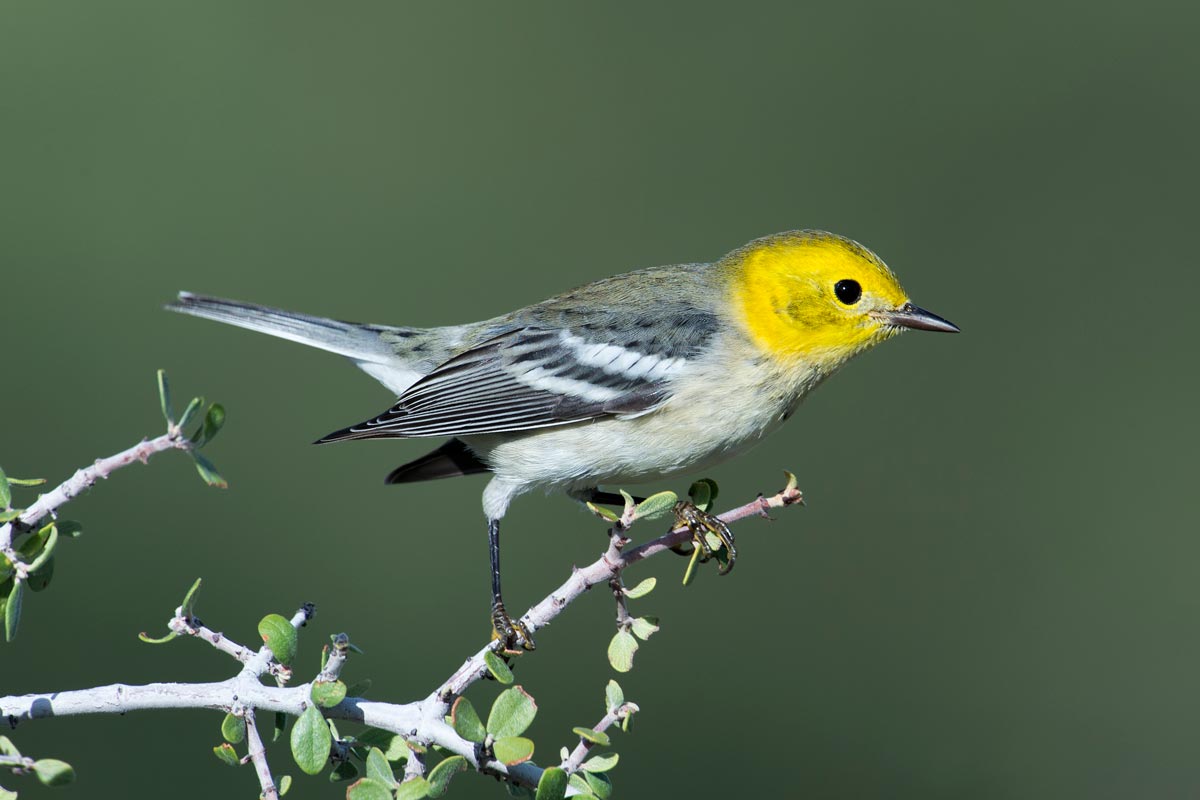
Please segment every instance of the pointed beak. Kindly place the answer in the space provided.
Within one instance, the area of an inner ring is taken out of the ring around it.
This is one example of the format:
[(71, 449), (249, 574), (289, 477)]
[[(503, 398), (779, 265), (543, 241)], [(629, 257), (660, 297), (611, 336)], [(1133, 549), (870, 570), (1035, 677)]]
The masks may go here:
[(893, 311), (877, 312), (876, 316), (886, 323), (894, 326), (924, 330), (954, 333), (960, 332), (959, 328), (949, 321), (910, 303), (906, 303), (901, 307)]

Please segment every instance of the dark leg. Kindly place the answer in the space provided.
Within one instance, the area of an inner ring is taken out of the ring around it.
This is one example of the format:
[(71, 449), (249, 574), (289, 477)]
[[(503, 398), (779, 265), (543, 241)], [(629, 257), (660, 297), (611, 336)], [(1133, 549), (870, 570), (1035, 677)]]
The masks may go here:
[(524, 625), (512, 619), (504, 608), (501, 592), (499, 535), (500, 519), (489, 519), (488, 524), (489, 549), (491, 564), (492, 594), (493, 601), (492, 610), (493, 636), (501, 641), (505, 650), (523, 649), (532, 651), (535, 647), (534, 640)]
[[(619, 507), (623, 507), (625, 502), (624, 497), (618, 493), (607, 492), (596, 488), (573, 491), (571, 495), (582, 502), (590, 502), (601, 505), (605, 505)], [(646, 498), (634, 497), (635, 503), (639, 503)]]
[(736, 552), (733, 533), (725, 523), (716, 516), (700, 511), (691, 501), (681, 501), (675, 506), (676, 520), (676, 527), (685, 526), (692, 532), (694, 546), (701, 550), (701, 560), (706, 561), (714, 555), (705, 538), (707, 533), (713, 533), (726, 549), (727, 559), (723, 567), (718, 570), (718, 574), (726, 574), (733, 568), (736, 558)]

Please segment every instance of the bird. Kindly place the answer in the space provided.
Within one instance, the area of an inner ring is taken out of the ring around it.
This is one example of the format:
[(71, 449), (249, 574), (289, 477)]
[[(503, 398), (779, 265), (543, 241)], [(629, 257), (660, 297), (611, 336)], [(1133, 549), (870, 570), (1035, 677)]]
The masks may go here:
[[(957, 333), (958, 326), (913, 304), (890, 268), (868, 248), (844, 236), (809, 228), (760, 237), (711, 262), (652, 267), (603, 278), (526, 307), (480, 322), (425, 328), (345, 322), (182, 291), (166, 308), (291, 340), (346, 357), (398, 397), (383, 413), (320, 438), (318, 444), (357, 439), (435, 437), (447, 440), (428, 454), (394, 469), (385, 479), (390, 485), (490, 472), (482, 497), (491, 563), (493, 633), (510, 652), (534, 649), (529, 627), (508, 615), (501, 595), (499, 525), (513, 499), (535, 488), (564, 491), (576, 499), (606, 502), (614, 497), (600, 488), (686, 475), (730, 458), (774, 433), (806, 395), (856, 355), (908, 329)], [(732, 535), (716, 518), (692, 508), (679, 510), (679, 520), (695, 531), (697, 547), (705, 548), (703, 529), (718, 535), (734, 556)]]

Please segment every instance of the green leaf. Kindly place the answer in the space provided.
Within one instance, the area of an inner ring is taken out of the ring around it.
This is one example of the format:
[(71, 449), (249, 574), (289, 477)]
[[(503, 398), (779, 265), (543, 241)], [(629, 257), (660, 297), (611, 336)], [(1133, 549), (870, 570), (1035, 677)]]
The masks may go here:
[(174, 424), (171, 408), (171, 402), (169, 386), (165, 370), (159, 369), (157, 372), (157, 380), (161, 411), (166, 422), (170, 425)]
[(36, 571), (42, 568), (46, 561), (51, 558), (58, 541), (59, 537), (57, 529), (53, 522), (42, 530), (48, 529), (49, 533), (40, 551), (29, 565), (30, 572)]
[(11, 503), (11, 490), (9, 480), (1, 467), (0, 470), (0, 508), (8, 508)]
[(699, 510), (707, 512), (711, 510), (718, 496), (718, 486), (712, 479), (702, 478), (691, 485), (688, 494), (693, 503)]
[(450, 715), (452, 727), (463, 738), (473, 742), (483, 742), (487, 736), (487, 732), (481, 720), (473, 706), (465, 696), (460, 696), (455, 701), (451, 709)]
[(441, 797), (447, 790), (450, 782), (454, 775), (467, 769), (469, 765), (463, 756), (456, 755), (444, 759), (433, 768), (429, 774), (428, 779), (429, 786), (428, 797)]
[(211, 442), (223, 426), (226, 418), (226, 413), (224, 408), (221, 404), (213, 403), (209, 408), (204, 420), (204, 439), (205, 443)]
[(486, 732), (496, 738), (521, 735), (529, 726), (537, 714), (537, 706), (533, 698), (520, 686), (514, 686), (501, 693), (496, 699), (490, 711), (486, 727)]
[(627, 672), (631, 670), (633, 665), (633, 658), (639, 646), (635, 637), (624, 629), (618, 631), (611, 641), (608, 650), (608, 659), (613, 669), (619, 672)]
[(659, 618), (655, 616), (647, 616), (633, 619), (631, 624), (633, 634), (644, 641), (659, 630)]
[(559, 767), (548, 767), (543, 773), (538, 784), (535, 800), (564, 800), (569, 780), (566, 772)]
[(34, 762), (33, 768), (40, 782), (47, 786), (61, 786), (73, 782), (75, 778), (75, 772), (71, 765), (58, 759), (40, 759)]
[(367, 777), (357, 781), (348, 788), (346, 794), (347, 800), (392, 800), (392, 792), (389, 786), (377, 780)]
[(180, 635), (173, 631), (169, 631), (166, 635), (158, 638), (150, 637), (143, 631), (138, 634), (138, 639), (142, 642), (155, 645), (168, 643)]
[(245, 738), (246, 732), (246, 723), (244, 717), (228, 713), (223, 720), (221, 727), (221, 732), (224, 739), (228, 742), (234, 744), (240, 743)]
[(287, 723), (288, 715), (283, 712), (276, 712), (274, 715), (274, 721), (273, 726), (272, 741), (278, 741), (285, 732)]
[(617, 753), (611, 753), (609, 754), (597, 755), (587, 760), (581, 765), (581, 769), (592, 772), (607, 772), (614, 768), (618, 763), (619, 757)]
[(332, 745), (331, 735), (327, 724), (315, 705), (309, 705), (297, 720), (292, 729), (290, 739), (291, 752), (297, 764), (306, 774), (313, 775), (319, 774), (328, 760)]
[(38, 560), (39, 564), (37, 568), (30, 572), (27, 582), (31, 591), (38, 592), (44, 590), (50, 583), (54, 573), (55, 561), (54, 557), (51, 556), (43, 560), (40, 556)]
[(357, 766), (352, 762), (347, 760), (335, 764), (329, 775), (329, 781), (332, 783), (350, 781), (358, 778), (360, 772)]
[(202, 582), (202, 578), (197, 578), (185, 595), (180, 607), (182, 616), (186, 618), (191, 618), (194, 614), (194, 609), (200, 587)]
[(693, 546), (693, 550), (682, 580), (682, 585), (686, 587), (693, 582), (698, 571), (697, 568), (699, 564), (700, 552), (700, 548)]
[(785, 492), (791, 493), (796, 490), (798, 484), (796, 476), (792, 473), (785, 470), (784, 472), (786, 481)]
[(287, 794), (291, 787), (292, 779), (290, 775), (283, 775), (279, 780), (278, 787), (278, 792), (281, 797)]
[(196, 466), (198, 472), (207, 485), (219, 488), (228, 488), (228, 483), (217, 471), (215, 467), (209, 460), (196, 450), (190, 450), (188, 451)]
[(575, 789), (578, 794), (586, 798), (595, 797), (583, 774), (578, 772), (571, 775), (568, 783), (569, 787)]
[(191, 400), (180, 419), (179, 424), (180, 430), (187, 427), (196, 413), (203, 405), (204, 401), (202, 397), (196, 397)]
[(504, 660), (493, 651), (488, 650), (484, 655), (485, 663), (489, 671), (496, 680), (502, 684), (511, 684), (514, 678), (511, 670)]
[(650, 496), (637, 505), (635, 511), (635, 519), (651, 519), (665, 514), (673, 510), (678, 500), (678, 496), (673, 491), (663, 491)]
[(5, 510), (0, 510), (0, 524), (8, 523), (20, 516), (23, 513), (24, 509), (18, 508)]
[(21, 753), (12, 741), (6, 736), (0, 735), (0, 755), (12, 756), (17, 758), (21, 758)]
[(620, 516), (612, 510), (589, 501), (585, 503), (586, 507), (594, 514), (610, 522), (619, 522)]
[(370, 746), (377, 747), (382, 750), (388, 762), (395, 762), (407, 759), (410, 751), (405, 741), (397, 734), (374, 728), (369, 728), (356, 736), (356, 741)]
[(601, 800), (608, 800), (612, 794), (612, 785), (611, 781), (606, 774), (593, 772), (585, 772), (584, 775), (587, 783), (593, 794)]
[(278, 662), (285, 665), (290, 664), (294, 658), (297, 646), (297, 635), (296, 630), (286, 618), (277, 614), (269, 614), (258, 623), (258, 631), (263, 641), (271, 650)]
[(26, 559), (32, 558), (42, 550), (53, 534), (56, 534), (56, 526), (55, 522), (51, 521), (25, 540), (17, 550)]
[(610, 679), (605, 689), (606, 710), (611, 713), (616, 711), (625, 701), (623, 691), (616, 681)]
[(415, 777), (401, 783), (398, 788), (395, 796), (397, 800), (420, 800), (430, 795), (431, 787), (428, 781), (422, 777)]
[(338, 705), (347, 695), (347, 687), (341, 680), (334, 681), (316, 681), (312, 683), (310, 694), (313, 701), (322, 707), (329, 708)]
[(625, 589), (624, 593), (627, 598), (636, 599), (649, 594), (656, 587), (656, 578), (650, 576), (639, 583), (631, 589)]
[(372, 746), (365, 760), (366, 777), (380, 781), (392, 789), (397, 785), (393, 772), (387, 759), (382, 750)]
[(24, 582), (20, 580), (15, 580), (9, 593), (4, 611), (6, 641), (10, 642), (14, 640), (19, 625), (22, 608)]
[(528, 738), (516, 736), (497, 738), (493, 744), (493, 749), (496, 759), (507, 766), (513, 766), (530, 760), (534, 752), (534, 742)]
[(573, 733), (579, 736), (583, 739), (599, 746), (609, 746), (611, 743), (610, 738), (606, 732), (602, 731), (597, 731), (591, 728), (579, 726), (572, 729)]
[(230, 766), (238, 766), (240, 762), (235, 750), (230, 743), (224, 742), (213, 748), (213, 752), (219, 760)]

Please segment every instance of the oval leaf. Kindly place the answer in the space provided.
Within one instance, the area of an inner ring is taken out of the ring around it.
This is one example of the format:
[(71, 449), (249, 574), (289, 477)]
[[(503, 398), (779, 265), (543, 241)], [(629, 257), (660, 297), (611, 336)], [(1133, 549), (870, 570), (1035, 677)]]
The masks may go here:
[(520, 737), (504, 737), (496, 739), (493, 745), (493, 749), (496, 759), (507, 766), (513, 766), (530, 760), (534, 752), (534, 742), (528, 738)]
[(15, 638), (20, 620), (23, 597), (24, 582), (20, 580), (14, 580), (4, 611), (5, 631), (6, 640), (10, 642)]
[(311, 687), (310, 695), (313, 701), (320, 706), (326, 708), (335, 706), (347, 696), (347, 687), (341, 680), (334, 681), (315, 681)]
[(465, 757), (456, 755), (447, 758), (438, 763), (429, 774), (428, 781), (428, 797), (441, 797), (447, 790), (450, 782), (454, 775), (467, 769), (468, 765)]
[(594, 514), (610, 522), (617, 522), (621, 519), (615, 512), (605, 507), (596, 504), (592, 502), (586, 502), (586, 507)]
[(392, 791), (387, 785), (372, 778), (367, 777), (359, 780), (347, 788), (346, 795), (347, 800), (392, 800)]
[(366, 758), (365, 763), (367, 777), (381, 782), (393, 789), (397, 784), (389, 762), (381, 749), (372, 746)]
[(359, 777), (360, 772), (357, 766), (351, 761), (342, 761), (334, 766), (328, 777), (329, 782), (336, 783), (348, 781), (352, 781)]
[(608, 800), (612, 795), (612, 784), (607, 775), (601, 773), (585, 772), (584, 775), (588, 786), (593, 794), (601, 800)]
[(631, 599), (636, 599), (649, 594), (656, 587), (656, 578), (650, 577), (645, 579), (632, 588), (624, 590), (624, 594)]
[(246, 723), (244, 717), (228, 713), (223, 720), (221, 727), (221, 732), (224, 739), (228, 742), (234, 744), (240, 743), (245, 738), (246, 730)]
[(545, 769), (538, 784), (535, 800), (564, 800), (569, 779), (565, 771), (558, 767), (552, 767)]
[(279, 614), (269, 614), (262, 619), (258, 625), (258, 631), (263, 641), (271, 650), (276, 660), (280, 663), (286, 665), (290, 664), (295, 656), (297, 644), (297, 633), (288, 620)]
[(486, 727), (486, 732), (496, 738), (519, 736), (529, 727), (537, 713), (537, 705), (531, 696), (520, 686), (514, 686), (501, 693), (496, 699), (490, 711)]
[(56, 759), (40, 759), (34, 762), (33, 768), (40, 782), (47, 786), (60, 786), (68, 784), (74, 781), (75, 777), (74, 769), (66, 762)]
[(579, 726), (572, 729), (573, 733), (587, 741), (600, 746), (609, 746), (611, 742), (607, 733), (603, 731), (597, 731), (591, 728)]
[(511, 684), (513, 681), (513, 674), (511, 670), (504, 660), (493, 651), (488, 650), (484, 655), (485, 663), (489, 671), (496, 680), (502, 684)]
[(319, 774), (326, 764), (331, 750), (332, 740), (328, 726), (315, 705), (309, 705), (293, 725), (290, 738), (290, 744), (293, 757), (299, 767), (307, 774), (314, 775)]
[(635, 515), (637, 519), (651, 519), (665, 514), (672, 511), (678, 501), (678, 497), (673, 491), (663, 491), (650, 496), (635, 507)]
[(278, 792), (281, 797), (287, 794), (291, 787), (292, 779), (290, 775), (284, 775), (279, 779)]
[(38, 592), (44, 590), (50, 583), (54, 573), (55, 558), (51, 556), (43, 560), (39, 557), (40, 564), (36, 570), (30, 572), (27, 582), (31, 591)]
[(619, 672), (627, 672), (631, 670), (633, 665), (633, 658), (638, 648), (638, 643), (635, 637), (626, 630), (619, 630), (611, 641), (608, 650), (608, 659), (613, 668)]
[(450, 716), (452, 726), (458, 734), (469, 741), (476, 742), (483, 742), (487, 736), (487, 732), (477, 712), (467, 698), (460, 696), (455, 701), (452, 707)]
[(427, 780), (422, 777), (417, 777), (402, 782), (398, 788), (396, 794), (396, 800), (421, 800), (429, 795), (431, 787)]
[(606, 709), (609, 713), (613, 712), (624, 703), (624, 696), (623, 691), (616, 681), (610, 679), (605, 690)]
[(614, 768), (618, 763), (619, 757), (617, 753), (611, 753), (609, 754), (597, 755), (587, 760), (581, 765), (581, 769), (592, 772), (607, 772)]

